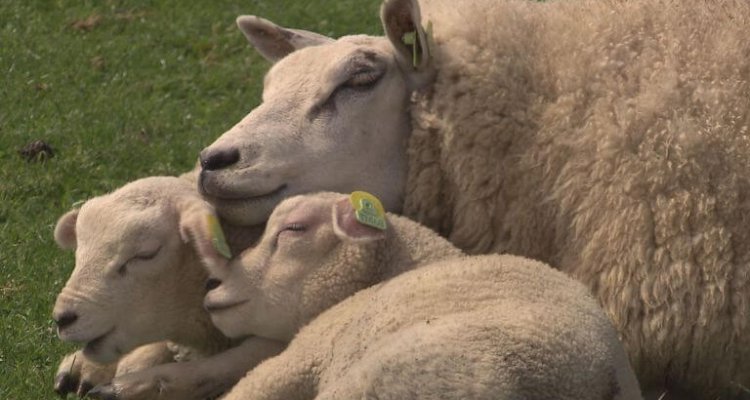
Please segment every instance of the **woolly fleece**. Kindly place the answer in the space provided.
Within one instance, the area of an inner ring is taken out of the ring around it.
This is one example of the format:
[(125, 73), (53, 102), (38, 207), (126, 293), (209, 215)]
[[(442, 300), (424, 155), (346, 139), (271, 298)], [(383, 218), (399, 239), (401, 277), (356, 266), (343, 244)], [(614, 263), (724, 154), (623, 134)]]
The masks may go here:
[(410, 166), (403, 213), (436, 229), (468, 253), (513, 253), (542, 260), (576, 277), (591, 288), (621, 334), (642, 384), (689, 392), (706, 399), (738, 390), (737, 383), (750, 386), (750, 229), (750, 157), (750, 2), (729, 0), (684, 2), (671, 0), (536, 2), (479, 0), (471, 2), (430, 1), (422, 3), (422, 21), (433, 23), (435, 83), (417, 94), (412, 111), (413, 129), (408, 151)]

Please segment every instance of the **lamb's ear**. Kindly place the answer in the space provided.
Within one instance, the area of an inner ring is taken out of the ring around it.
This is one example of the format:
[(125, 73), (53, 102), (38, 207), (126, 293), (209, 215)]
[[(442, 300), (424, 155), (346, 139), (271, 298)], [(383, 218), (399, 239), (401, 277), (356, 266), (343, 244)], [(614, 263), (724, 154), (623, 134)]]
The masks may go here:
[(197, 253), (205, 265), (210, 268), (220, 268), (226, 265), (231, 256), (228, 246), (221, 230), (215, 210), (210, 204), (200, 199), (183, 199), (177, 205), (180, 221), (179, 226), (181, 238), (186, 242), (191, 242)]
[(420, 10), (417, 0), (385, 0), (381, 8), (381, 19), (386, 35), (396, 50), (397, 58), (402, 70), (406, 71), (413, 88), (418, 88), (429, 83), (434, 75), (434, 68), (431, 50), (432, 43), (429, 23), (426, 31), (422, 24)]
[(339, 238), (346, 241), (365, 242), (385, 239), (386, 235), (384, 230), (365, 225), (358, 221), (356, 217), (356, 212), (348, 197), (345, 197), (335, 202), (332, 208), (332, 215), (334, 231)]
[(284, 28), (262, 18), (249, 15), (238, 17), (236, 21), (238, 26), (252, 46), (265, 58), (271, 62), (274, 63), (281, 59), (293, 51), (306, 47), (319, 45), (332, 42), (331, 38), (312, 32), (301, 30)]
[(68, 250), (75, 250), (77, 242), (76, 235), (76, 225), (79, 209), (74, 209), (69, 211), (59, 218), (55, 227), (54, 236), (56, 242), (60, 248)]

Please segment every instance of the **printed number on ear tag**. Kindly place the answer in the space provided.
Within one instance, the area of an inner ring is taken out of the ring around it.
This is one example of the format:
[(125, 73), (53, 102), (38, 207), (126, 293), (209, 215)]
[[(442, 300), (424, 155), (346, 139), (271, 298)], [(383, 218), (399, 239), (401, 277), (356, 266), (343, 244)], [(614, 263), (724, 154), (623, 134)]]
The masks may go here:
[(361, 191), (355, 191), (350, 196), (350, 201), (355, 211), (356, 220), (363, 224), (377, 229), (384, 230), (386, 229), (385, 211), (380, 201), (373, 195), (369, 193)]
[(228, 259), (232, 258), (231, 257), (231, 252), (224, 235), (222, 229), (216, 216), (212, 214), (207, 214), (207, 221), (211, 242), (215, 250), (221, 255)]

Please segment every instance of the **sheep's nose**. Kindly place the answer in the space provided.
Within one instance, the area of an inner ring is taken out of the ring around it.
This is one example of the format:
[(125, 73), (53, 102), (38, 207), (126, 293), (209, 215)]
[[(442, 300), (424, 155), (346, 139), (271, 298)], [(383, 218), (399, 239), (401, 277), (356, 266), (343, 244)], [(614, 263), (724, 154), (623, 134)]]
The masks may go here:
[(209, 278), (206, 282), (205, 287), (207, 291), (210, 291), (216, 288), (222, 283), (221, 280), (214, 278)]
[(235, 148), (231, 148), (227, 149), (222, 149), (214, 150), (204, 149), (200, 154), (200, 162), (203, 170), (217, 170), (225, 168), (235, 163), (239, 160), (240, 156), (239, 150)]
[(76, 322), (78, 316), (75, 312), (69, 311), (65, 311), (57, 315), (53, 315), (53, 319), (60, 330), (64, 329), (69, 326)]

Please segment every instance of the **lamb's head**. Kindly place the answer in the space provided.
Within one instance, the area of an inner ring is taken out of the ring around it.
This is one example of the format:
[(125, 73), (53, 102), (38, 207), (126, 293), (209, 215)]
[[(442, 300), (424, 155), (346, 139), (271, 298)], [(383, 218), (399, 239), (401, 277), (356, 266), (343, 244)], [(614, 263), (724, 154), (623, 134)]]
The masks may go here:
[(406, 144), (410, 132), (409, 101), (413, 90), (429, 81), (431, 74), (426, 34), (421, 26), (416, 0), (387, 1), (381, 14), (388, 37), (348, 36), (335, 40), (314, 33), (284, 28), (254, 16), (238, 17), (238, 25), (252, 45), (274, 65), (265, 78), (262, 103), (201, 153), (200, 190), (216, 207), (219, 214), (236, 224), (251, 225), (263, 222), (280, 201), (293, 195), (321, 191), (350, 192), (354, 190), (366, 190), (378, 196), (389, 211), (400, 211), (406, 174)]
[[(392, 255), (383, 251), (395, 233), (390, 226), (383, 230), (364, 225), (357, 220), (348, 195), (320, 193), (311, 195), (293, 197), (282, 202), (271, 215), (264, 234), (258, 245), (229, 261), (219, 256), (208, 246), (199, 246), (211, 274), (204, 304), (216, 326), (229, 337), (255, 335), (282, 340), (290, 340), (300, 327), (326, 309), (352, 294), (381, 280), (384, 266)], [(209, 235), (196, 233), (197, 237)]]
[[(82, 206), (67, 213), (59, 219), (55, 232), (55, 239), (62, 248), (75, 250), (76, 265), (67, 283), (58, 296), (53, 312), (53, 317), (58, 326), (58, 334), (62, 340), (85, 344), (84, 352), (93, 359), (103, 362), (111, 361), (139, 345), (155, 341), (183, 337), (184, 321), (200, 319), (206, 274), (195, 253), (180, 235), (180, 225), (195, 214), (204, 215), (213, 211), (210, 206), (202, 200), (190, 182), (172, 177), (150, 177), (132, 182), (109, 194), (87, 200)], [(205, 323), (210, 324), (208, 316), (204, 314)]]

